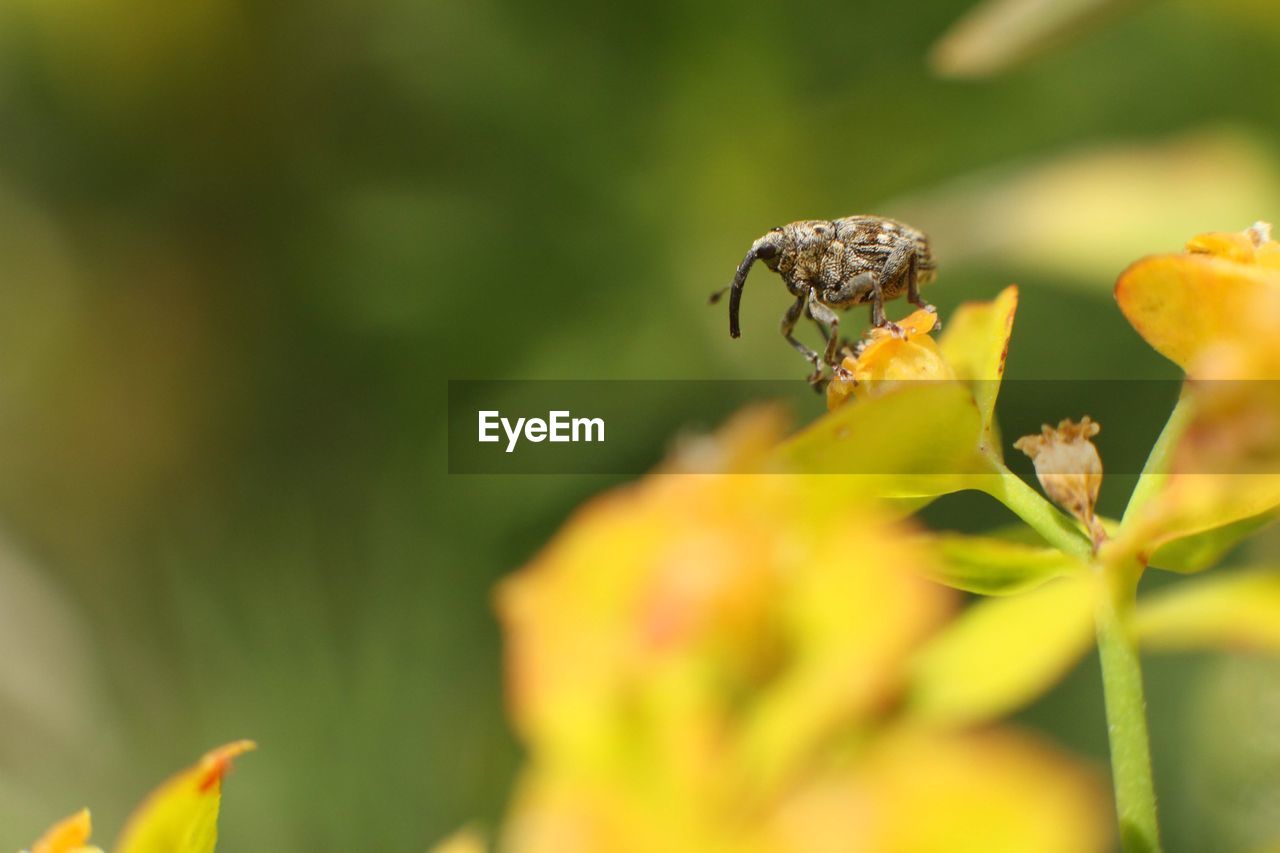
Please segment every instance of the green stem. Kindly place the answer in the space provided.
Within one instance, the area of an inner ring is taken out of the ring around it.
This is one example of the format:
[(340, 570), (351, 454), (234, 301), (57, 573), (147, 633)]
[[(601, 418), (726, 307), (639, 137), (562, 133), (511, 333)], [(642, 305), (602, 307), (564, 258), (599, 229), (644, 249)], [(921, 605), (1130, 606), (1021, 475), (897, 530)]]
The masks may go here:
[(1122, 524), (1136, 516), (1138, 512), (1162, 487), (1171, 466), (1171, 456), (1193, 413), (1193, 405), (1185, 387), (1179, 400), (1152, 448), (1122, 516)]
[[(1111, 566), (1094, 562), (1092, 544), (1079, 526), (1003, 465), (995, 466), (995, 476), (988, 479), (985, 490), (1007, 506), (1052, 545), (1065, 552), (1092, 561), (1105, 580), (1105, 594), (1100, 596), (1095, 617), (1098, 647), (1101, 662), (1116, 804), (1124, 853), (1159, 853), (1160, 847), (1141, 666), (1131, 622), (1142, 565), (1133, 557)], [(1160, 471), (1181, 427), (1167, 427), (1148, 463), (1149, 471)], [(1156, 477), (1145, 474), (1135, 494)]]
[(1066, 553), (1086, 559), (1092, 558), (1092, 543), (1075, 522), (1060, 511), (1004, 465), (993, 465), (995, 477), (984, 477), (984, 491), (1001, 502), (1041, 535), (1049, 543)]
[(1135, 561), (1099, 568), (1105, 575), (1106, 594), (1101, 595), (1095, 617), (1107, 717), (1114, 788), (1123, 851), (1127, 853), (1158, 853), (1160, 846), (1140, 658), (1131, 626), (1137, 583), (1143, 567)]

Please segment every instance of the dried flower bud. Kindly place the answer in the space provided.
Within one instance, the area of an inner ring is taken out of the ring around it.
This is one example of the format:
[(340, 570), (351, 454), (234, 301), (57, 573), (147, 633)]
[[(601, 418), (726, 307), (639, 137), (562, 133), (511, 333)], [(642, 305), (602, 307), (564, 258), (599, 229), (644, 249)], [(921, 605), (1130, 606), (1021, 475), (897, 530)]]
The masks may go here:
[(1081, 521), (1090, 530), (1095, 552), (1106, 536), (1094, 510), (1102, 479), (1102, 464), (1096, 447), (1090, 439), (1100, 431), (1100, 425), (1085, 415), (1078, 425), (1069, 419), (1062, 420), (1055, 430), (1044, 424), (1041, 434), (1021, 437), (1013, 445), (1033, 460), (1038, 480), (1051, 499)]

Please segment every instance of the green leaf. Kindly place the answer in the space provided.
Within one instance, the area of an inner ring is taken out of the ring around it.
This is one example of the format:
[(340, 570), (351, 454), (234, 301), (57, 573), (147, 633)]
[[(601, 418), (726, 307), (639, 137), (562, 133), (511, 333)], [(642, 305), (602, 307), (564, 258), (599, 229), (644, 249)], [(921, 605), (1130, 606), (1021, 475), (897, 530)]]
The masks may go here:
[(1214, 565), (1242, 540), (1275, 520), (1277, 516), (1275, 511), (1269, 511), (1262, 514), (1170, 541), (1158, 548), (1148, 561), (1150, 566), (1169, 571), (1187, 573), (1199, 572)]
[(1054, 578), (1083, 573), (1087, 568), (1085, 563), (1052, 547), (1019, 543), (1003, 538), (953, 534), (942, 534), (932, 537), (936, 559), (931, 566), (931, 577), (939, 583), (966, 591), (984, 595), (1008, 595), (1037, 587)]
[(1134, 623), (1140, 642), (1147, 648), (1163, 650), (1185, 650), (1207, 648), (1258, 650), (1280, 653), (1280, 571), (1273, 569), (1255, 569), (1223, 573), (1181, 583), (1139, 600)]
[(1097, 586), (1092, 577), (1060, 579), (1019, 595), (980, 600), (925, 646), (913, 662), (907, 713), (926, 722), (962, 725), (977, 723), (1004, 715), (1033, 700), (1056, 681), (1074, 664), (1090, 643)]

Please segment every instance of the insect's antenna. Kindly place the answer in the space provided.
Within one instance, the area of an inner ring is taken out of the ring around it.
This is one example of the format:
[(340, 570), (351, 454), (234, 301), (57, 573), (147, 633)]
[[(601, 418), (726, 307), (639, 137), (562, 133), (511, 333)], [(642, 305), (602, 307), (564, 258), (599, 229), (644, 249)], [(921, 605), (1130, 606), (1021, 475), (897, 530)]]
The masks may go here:
[(747, 276), (752, 264), (758, 259), (757, 250), (754, 245), (739, 265), (730, 288), (729, 317), (729, 329), (731, 338), (738, 338), (740, 334), (739, 313), (741, 298)]

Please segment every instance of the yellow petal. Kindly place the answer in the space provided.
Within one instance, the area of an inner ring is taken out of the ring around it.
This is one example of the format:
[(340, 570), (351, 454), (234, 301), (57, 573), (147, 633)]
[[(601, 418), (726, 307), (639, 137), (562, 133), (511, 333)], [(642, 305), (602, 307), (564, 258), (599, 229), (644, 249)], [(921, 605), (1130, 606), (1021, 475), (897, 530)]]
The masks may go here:
[(1013, 324), (1018, 305), (1018, 288), (1013, 285), (1006, 287), (993, 301), (966, 303), (953, 312), (938, 343), (944, 358), (950, 364), (958, 378), (969, 382), (982, 418), (984, 443), (989, 452), (1001, 459), (999, 436), (995, 434), (994, 410), (1005, 367)]
[(1114, 293), (1123, 314), (1152, 347), (1191, 373), (1197, 359), (1222, 344), (1238, 343), (1248, 348), (1274, 346), (1274, 330), (1280, 320), (1280, 269), (1256, 262), (1257, 256), (1272, 257), (1272, 244), (1263, 244), (1252, 258), (1240, 259), (1244, 250), (1225, 236), (1210, 234), (1192, 240), (1195, 252), (1149, 257), (1130, 266), (1118, 279)]
[(851, 488), (864, 495), (886, 498), (938, 495), (972, 487), (976, 477), (990, 476), (991, 466), (981, 451), (982, 418), (969, 390), (962, 382), (906, 383), (877, 398), (853, 402), (826, 415), (781, 445), (777, 453), (782, 463), (794, 470), (827, 475), (838, 474), (857, 475), (850, 478)]
[(917, 718), (956, 725), (996, 718), (1019, 707), (1053, 684), (1080, 656), (1091, 642), (1096, 585), (1090, 577), (1060, 579), (1019, 595), (979, 600), (919, 651), (912, 669), (909, 711)]
[(1219, 574), (1178, 584), (1141, 599), (1135, 616), (1135, 626), (1140, 641), (1148, 648), (1171, 650), (1218, 648), (1258, 650), (1280, 653), (1280, 572), (1272, 570), (1253, 570)]
[(116, 853), (211, 853), (215, 849), (222, 780), (235, 757), (256, 748), (254, 742), (243, 740), (225, 745), (208, 753), (194, 766), (172, 777), (153, 792), (130, 818), (116, 845)]
[(91, 834), (91, 821), (89, 809), (82, 810), (54, 825), (32, 846), (30, 853), (101, 853), (100, 849), (88, 845)]

